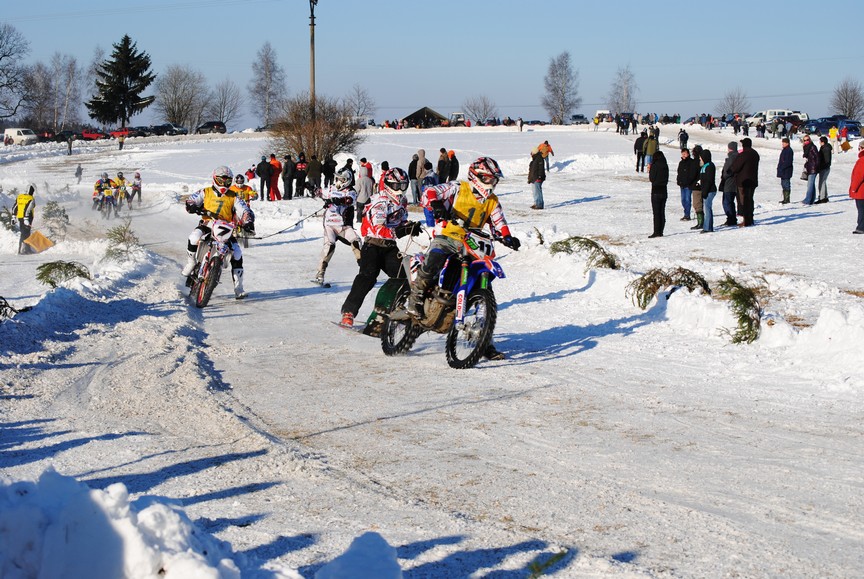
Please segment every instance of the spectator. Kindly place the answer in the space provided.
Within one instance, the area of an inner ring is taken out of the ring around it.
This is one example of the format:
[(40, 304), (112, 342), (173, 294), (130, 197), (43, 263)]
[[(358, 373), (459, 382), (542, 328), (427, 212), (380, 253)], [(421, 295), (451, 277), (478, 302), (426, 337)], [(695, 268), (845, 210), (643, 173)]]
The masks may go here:
[[(386, 160), (380, 164), (380, 172), (376, 193), (384, 190), (385, 185), (384, 180), (385, 175), (390, 168), (389, 162)], [(410, 186), (410, 178), (409, 180), (409, 188)]]
[(325, 189), (333, 185), (337, 164), (331, 155), (327, 155), (322, 165), (323, 185)]
[(817, 148), (811, 141), (808, 134), (802, 139), (803, 147), (803, 156), (805, 160), (804, 169), (804, 173), (806, 174), (807, 186), (805, 197), (802, 203), (807, 206), (814, 204), (816, 193), (816, 180), (819, 164), (819, 153)]
[(307, 162), (306, 157), (304, 152), (299, 152), (297, 160), (295, 164), (294, 173), (295, 189), (294, 194), (295, 198), (301, 198), (305, 196), (306, 192)]
[(820, 141), (818, 164), (818, 183), (817, 187), (818, 191), (818, 199), (814, 202), (817, 204), (828, 203), (827, 178), (830, 172), (832, 161), (832, 149), (826, 136), (821, 136)]
[(317, 155), (313, 154), (307, 166), (307, 179), (311, 186), (313, 195), (321, 188), (322, 166), (321, 162), (318, 160)]
[(849, 192), (850, 198), (854, 199), (857, 211), (857, 224), (856, 229), (852, 232), (855, 234), (864, 234), (864, 140), (859, 141), (858, 152), (858, 158), (853, 168), (851, 176)]
[(266, 157), (262, 155), (260, 163), (256, 166), (256, 174), (260, 179), (260, 195), (262, 200), (274, 201), (270, 193), (270, 187), (273, 170), (273, 166), (268, 162)]
[[(421, 193), (423, 189), (427, 173), (427, 168), (426, 166), (427, 160), (425, 156), (425, 149), (418, 149), (417, 153), (418, 157), (417, 166), (417, 173), (418, 187)], [(419, 205), (420, 200), (418, 195), (417, 205)]]
[(125, 135), (121, 135), (117, 137), (117, 138), (119, 149), (117, 150), (122, 150), (125, 142)]
[(700, 156), (702, 164), (699, 171), (699, 186), (702, 194), (704, 209), (703, 227), (701, 233), (709, 233), (714, 231), (713, 222), (713, 201), (717, 193), (716, 180), (716, 167), (712, 160), (711, 150), (703, 149)]
[(543, 158), (537, 147), (531, 151), (531, 160), (529, 165), (528, 178), (528, 183), (532, 186), (534, 203), (530, 209), (539, 210), (544, 209), (544, 204), (542, 188), (542, 184), (546, 177)]
[(777, 175), (780, 179), (782, 194), (781, 204), (787, 204), (790, 202), (791, 188), (791, 180), (793, 173), (793, 153), (790, 144), (789, 138), (783, 138), (781, 142), (781, 152), (778, 160)]
[[(691, 220), (691, 209), (693, 189), (699, 178), (699, 166), (696, 160), (690, 157), (690, 151), (686, 148), (681, 150), (681, 158), (677, 171), (676, 184), (680, 187), (681, 203), (684, 215), (680, 220), (685, 221)], [(699, 211), (697, 214), (697, 226), (701, 227), (703, 215)]]
[(720, 188), (723, 194), (722, 201), (723, 209), (726, 216), (725, 226), (737, 226), (736, 209), (737, 186), (735, 177), (731, 175), (731, 168), (734, 161), (738, 154), (736, 142), (733, 141), (727, 144), (727, 156), (722, 170)]
[(80, 184), (82, 177), (83, 173), (83, 169), (80, 163), (79, 163), (77, 167), (75, 172), (75, 176), (77, 179), (77, 183)]
[[(654, 131), (649, 130), (647, 139), (643, 145), (643, 151), (645, 155), (645, 163), (649, 170), (649, 175), (653, 156), (658, 151), (658, 144), (653, 132)], [(668, 163), (667, 168), (668, 170)]]
[(294, 188), (295, 164), (290, 154), (287, 154), (284, 158), (282, 173), (283, 191), (284, 189), (283, 199), (290, 200), (294, 197)]
[(830, 128), (828, 133), (830, 142), (832, 146), (832, 152), (836, 152), (835, 144), (839, 144), (838, 143), (839, 132), (836, 126), (832, 124), (831, 128)]
[(279, 187), (279, 182), (282, 171), (282, 163), (277, 159), (275, 154), (271, 153), (269, 161), (273, 168), (273, 171), (271, 177), (271, 194), (275, 199), (273, 200), (280, 200), (282, 199)]
[[(697, 216), (697, 223), (691, 229), (696, 230), (702, 228), (704, 220), (703, 198), (701, 189), (691, 186), (692, 207)], [(698, 174), (702, 149), (701, 145), (697, 144), (693, 148), (690, 154), (690, 157), (693, 161), (696, 167), (696, 176), (698, 181)], [(694, 181), (693, 186), (697, 183)]]
[(449, 150), (447, 154), (449, 159), (449, 166), (448, 181), (454, 181), (458, 179), (459, 170), (460, 166), (458, 159), (455, 155), (455, 151)]
[(685, 131), (683, 127), (679, 131), (678, 137), (680, 149), (684, 150), (688, 148), (689, 134)]
[(519, 132), (522, 132), (523, 128), (523, 119), (520, 117), (519, 117), (516, 122)]
[(839, 142), (841, 147), (841, 152), (846, 152), (849, 148), (848, 146), (844, 148), (843, 144), (848, 142), (848, 128), (845, 126), (843, 126), (838, 133)]
[(754, 226), (754, 204), (755, 190), (758, 186), (759, 154), (752, 147), (752, 140), (747, 136), (740, 141), (742, 148), (731, 167), (731, 174), (736, 180), (738, 191), (738, 204), (743, 220), (737, 225), (741, 227)]
[(643, 130), (640, 135), (636, 140), (634, 144), (634, 152), (636, 155), (636, 172), (644, 172), (645, 162), (644, 144), (647, 139), (647, 133)]
[(545, 168), (548, 172), (549, 168), (549, 155), (554, 156), (554, 152), (549, 144), (548, 140), (547, 140), (540, 144), (538, 148), (542, 155), (545, 163)]
[(373, 171), (372, 166), (364, 156), (360, 161), (358, 169), (358, 183), (356, 205), (357, 221), (362, 223), (363, 210), (375, 192), (375, 183), (373, 177)]
[(415, 205), (419, 205), (419, 191), (418, 168), (419, 155), (415, 153), (412, 155), (412, 159), (408, 166), (409, 185), (411, 193), (411, 204)]
[(439, 158), (437, 164), (436, 172), (439, 183), (447, 183), (449, 176), (449, 171), (450, 161), (446, 149), (442, 147), (439, 152)]
[(665, 207), (668, 195), (667, 189), (669, 176), (669, 171), (665, 156), (662, 151), (658, 151), (653, 155), (651, 164), (649, 166), (649, 180), (651, 184), (651, 200), (653, 219), (653, 232), (648, 238), (663, 237), (665, 225)]

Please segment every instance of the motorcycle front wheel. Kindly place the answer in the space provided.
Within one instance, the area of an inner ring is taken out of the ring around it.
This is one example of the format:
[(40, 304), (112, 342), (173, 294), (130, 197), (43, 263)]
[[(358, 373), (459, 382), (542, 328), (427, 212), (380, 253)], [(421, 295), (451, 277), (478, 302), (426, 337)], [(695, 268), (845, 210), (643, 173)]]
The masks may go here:
[(497, 304), (493, 292), (488, 289), (477, 289), (467, 299), (465, 314), (461, 324), (454, 321), (452, 326), (447, 335), (445, 346), (446, 357), (450, 367), (457, 369), (464, 369), (473, 367), (478, 363), (491, 340), (497, 317)]
[[(424, 330), (411, 318), (403, 320), (392, 320), (388, 315), (382, 324), (380, 335), (381, 339), (382, 351), (388, 356), (400, 355), (409, 352), (416, 340)], [(411, 289), (407, 287), (395, 296), (388, 313), (404, 309)]]
[(215, 288), (218, 283), (221, 272), (222, 266), (221, 258), (217, 256), (211, 258), (205, 267), (204, 273), (194, 292), (196, 307), (201, 308), (205, 307), (208, 303)]

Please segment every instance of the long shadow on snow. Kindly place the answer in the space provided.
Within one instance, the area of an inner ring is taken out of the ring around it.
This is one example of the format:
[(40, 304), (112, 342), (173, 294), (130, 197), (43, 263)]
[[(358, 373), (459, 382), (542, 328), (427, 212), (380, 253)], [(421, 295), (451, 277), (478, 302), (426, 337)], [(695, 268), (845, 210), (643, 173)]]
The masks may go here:
[(811, 211), (801, 212), (790, 214), (775, 215), (767, 217), (762, 217), (756, 220), (755, 225), (774, 225), (788, 223), (803, 219), (826, 217), (834, 215), (839, 215), (844, 212), (838, 211), (827, 213)]
[[(150, 304), (127, 298), (109, 301), (101, 301), (85, 297), (73, 291), (63, 288), (57, 288), (53, 297), (43, 301), (32, 311), (16, 316), (17, 324), (0, 324), (0, 339), (8, 353), (27, 354), (44, 351), (48, 342), (70, 343), (79, 340), (83, 331), (94, 331), (88, 327), (103, 325), (113, 326), (119, 323), (130, 322), (145, 316), (158, 317), (168, 317), (177, 311), (178, 305), (164, 303)], [(47, 369), (56, 367), (57, 355), (50, 362), (35, 365), (34, 368)], [(0, 363), (0, 370), (14, 367), (9, 363)], [(58, 315), (56, 310), (63, 310), (63, 315)], [(64, 354), (74, 352), (71, 347)]]
[(583, 203), (593, 202), (608, 199), (611, 197), (607, 195), (598, 195), (596, 196), (579, 198), (577, 199), (572, 199), (568, 201), (548, 205), (545, 209), (553, 209), (582, 204)]
[[(145, 492), (166, 481), (173, 478), (195, 474), (235, 461), (259, 457), (267, 453), (266, 448), (255, 451), (240, 453), (233, 453), (191, 460), (170, 465), (164, 467), (148, 473), (128, 474), (82, 480), (92, 488), (103, 489), (115, 483), (123, 483), (131, 493), (138, 493)], [(241, 494), (248, 491), (248, 486), (233, 489), (235, 494)], [(227, 494), (217, 498), (223, 498), (234, 495)], [(232, 492), (229, 489), (226, 493)]]
[(65, 430), (52, 431), (44, 428), (43, 424), (53, 422), (54, 418), (35, 421), (0, 424), (0, 453), (0, 468), (9, 468), (37, 462), (41, 460), (50, 458), (61, 452), (83, 446), (95, 441), (107, 441), (114, 440), (127, 436), (136, 436), (146, 434), (142, 432), (110, 433), (98, 436), (77, 438), (47, 445), (41, 445), (35, 448), (16, 448), (22, 446), (41, 442), (50, 438), (69, 435), (71, 431)]
[[(299, 551), (313, 545), (318, 542), (318, 536), (314, 534), (302, 534), (294, 536), (279, 536), (270, 542), (245, 551), (236, 553), (244, 558), (247, 568), (253, 568), (258, 569), (264, 563), (276, 559), (292, 551)], [(260, 579), (268, 576), (259, 574), (255, 576)], [(310, 577), (313, 575), (304, 575)]]
[(650, 310), (641, 314), (610, 320), (601, 324), (593, 324), (585, 326), (567, 325), (550, 328), (531, 333), (519, 333), (501, 334), (495, 338), (504, 349), (512, 353), (511, 358), (502, 365), (521, 365), (575, 355), (591, 349), (598, 345), (598, 339), (614, 335), (626, 336), (632, 334), (637, 328), (647, 325), (657, 318)]

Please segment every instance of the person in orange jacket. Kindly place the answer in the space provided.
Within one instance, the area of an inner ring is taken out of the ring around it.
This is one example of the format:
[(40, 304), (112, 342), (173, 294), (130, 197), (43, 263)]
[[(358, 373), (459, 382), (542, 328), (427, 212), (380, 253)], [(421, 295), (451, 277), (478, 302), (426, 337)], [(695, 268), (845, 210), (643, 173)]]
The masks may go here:
[(864, 141), (859, 141), (858, 152), (858, 158), (853, 168), (850, 181), (849, 196), (855, 200), (857, 211), (857, 226), (853, 233), (856, 234), (864, 234)]
[(281, 177), (282, 169), (282, 163), (277, 159), (275, 154), (271, 154), (269, 163), (273, 166), (273, 171), (271, 176), (270, 187), (271, 193), (273, 200), (280, 200), (282, 199), (279, 187), (279, 181)]
[(555, 156), (550, 144), (547, 139), (537, 147), (540, 153), (541, 153), (545, 163), (545, 168), (548, 172), (549, 168), (549, 155)]

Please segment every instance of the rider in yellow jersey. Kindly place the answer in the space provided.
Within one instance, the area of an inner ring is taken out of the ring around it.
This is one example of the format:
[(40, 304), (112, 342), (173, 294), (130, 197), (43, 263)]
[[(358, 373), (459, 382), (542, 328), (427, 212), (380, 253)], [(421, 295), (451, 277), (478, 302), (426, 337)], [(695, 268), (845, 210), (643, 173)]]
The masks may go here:
[[(254, 235), (254, 214), (244, 200), (240, 198), (232, 188), (233, 172), (227, 166), (220, 166), (213, 171), (213, 185), (200, 190), (188, 198), (185, 204), (187, 212), (203, 215), (198, 225), (189, 236), (187, 250), (188, 254), (187, 262), (182, 271), (183, 276), (190, 276), (195, 269), (198, 244), (204, 236), (209, 233), (209, 222), (215, 217), (221, 220), (232, 222), (241, 227), (250, 235)], [(232, 246), (231, 264), (236, 299), (243, 299), (247, 295), (243, 289), (243, 263), (241, 246), (233, 237), (229, 240)]]

